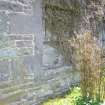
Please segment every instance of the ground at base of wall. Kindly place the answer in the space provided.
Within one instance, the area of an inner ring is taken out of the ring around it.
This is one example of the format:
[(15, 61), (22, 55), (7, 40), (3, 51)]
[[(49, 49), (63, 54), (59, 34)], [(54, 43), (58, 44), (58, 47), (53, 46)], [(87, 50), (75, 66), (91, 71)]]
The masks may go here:
[(105, 105), (105, 103), (100, 102), (97, 100), (94, 101), (90, 99), (86, 99), (82, 97), (81, 91), (80, 87), (74, 87), (74, 88), (69, 90), (66, 94), (63, 95), (63, 97), (57, 97), (54, 99), (50, 99), (43, 103), (42, 105)]

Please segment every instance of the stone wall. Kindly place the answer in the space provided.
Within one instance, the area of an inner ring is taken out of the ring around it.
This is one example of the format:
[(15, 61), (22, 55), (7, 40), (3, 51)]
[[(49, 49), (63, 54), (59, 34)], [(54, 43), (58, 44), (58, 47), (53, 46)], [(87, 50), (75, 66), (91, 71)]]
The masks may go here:
[[(72, 69), (71, 65), (67, 66), (64, 61), (64, 59), (62, 55), (58, 53), (56, 49), (44, 43), (45, 41), (45, 35), (43, 22), (42, 17), (43, 19), (42, 6), (42, 0), (37, 0), (33, 1), (29, 0), (0, 0), (0, 83), (1, 81), (0, 88), (0, 101), (5, 100), (4, 102), (6, 102), (10, 105), (35, 105), (42, 101), (42, 100), (47, 98), (49, 97), (53, 97), (63, 92), (67, 91), (72, 84), (74, 84), (78, 83), (80, 79), (79, 74), (77, 71), (72, 70)], [(12, 99), (10, 98), (15, 96), (16, 94), (16, 98)], [(12, 91), (10, 90), (13, 89)]]

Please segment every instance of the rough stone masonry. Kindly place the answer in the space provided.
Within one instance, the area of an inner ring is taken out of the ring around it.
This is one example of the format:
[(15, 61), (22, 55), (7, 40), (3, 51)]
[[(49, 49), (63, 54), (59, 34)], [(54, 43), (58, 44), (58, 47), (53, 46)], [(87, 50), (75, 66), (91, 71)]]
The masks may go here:
[[(38, 104), (45, 99), (49, 97), (53, 97), (63, 92), (67, 91), (72, 84), (78, 83), (80, 78), (78, 72), (72, 70), (72, 68), (70, 65), (68, 66), (64, 63), (62, 55), (58, 53), (56, 49), (44, 43), (45, 41), (45, 37), (44, 26), (42, 18), (43, 18), (42, 7), (42, 0), (0, 0), (0, 83), (1, 81), (0, 88), (0, 102), (8, 103), (8, 105), (34, 105)], [(13, 97), (15, 98), (10, 98)]]

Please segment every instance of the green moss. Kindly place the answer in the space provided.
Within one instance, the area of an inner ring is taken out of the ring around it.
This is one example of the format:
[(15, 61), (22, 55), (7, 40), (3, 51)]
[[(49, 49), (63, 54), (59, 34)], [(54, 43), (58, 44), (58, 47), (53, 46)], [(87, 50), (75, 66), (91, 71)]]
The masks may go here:
[(75, 6), (65, 7), (55, 5), (47, 4), (45, 6), (45, 10), (50, 9), (53, 11), (60, 11), (58, 12), (62, 11), (67, 12), (72, 15), (80, 15), (80, 7), (79, 6)]

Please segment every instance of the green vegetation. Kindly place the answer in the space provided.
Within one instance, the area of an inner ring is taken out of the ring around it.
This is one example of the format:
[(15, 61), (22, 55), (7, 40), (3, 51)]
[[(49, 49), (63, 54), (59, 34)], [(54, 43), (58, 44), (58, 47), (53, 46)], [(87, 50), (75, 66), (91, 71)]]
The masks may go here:
[(44, 103), (42, 104), (45, 105), (99, 105), (102, 103), (98, 100), (94, 100), (87, 98), (83, 98), (81, 93), (81, 89), (79, 87), (75, 87), (75, 88), (69, 90), (64, 97), (58, 97), (55, 99), (51, 99)]

